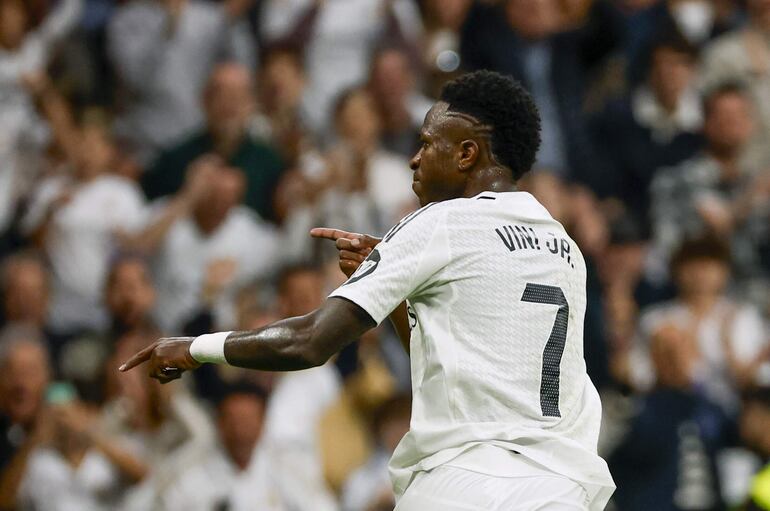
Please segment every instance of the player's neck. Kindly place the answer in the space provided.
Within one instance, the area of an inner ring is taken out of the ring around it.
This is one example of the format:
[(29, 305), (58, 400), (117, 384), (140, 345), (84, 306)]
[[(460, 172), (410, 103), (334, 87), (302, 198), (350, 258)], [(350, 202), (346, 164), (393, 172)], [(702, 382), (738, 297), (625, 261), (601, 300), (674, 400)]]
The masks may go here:
[(485, 191), (498, 192), (508, 192), (517, 191), (517, 187), (510, 177), (510, 171), (504, 168), (495, 166), (490, 166), (479, 170), (475, 170), (467, 182), (464, 194), (464, 197), (468, 198), (473, 197)]

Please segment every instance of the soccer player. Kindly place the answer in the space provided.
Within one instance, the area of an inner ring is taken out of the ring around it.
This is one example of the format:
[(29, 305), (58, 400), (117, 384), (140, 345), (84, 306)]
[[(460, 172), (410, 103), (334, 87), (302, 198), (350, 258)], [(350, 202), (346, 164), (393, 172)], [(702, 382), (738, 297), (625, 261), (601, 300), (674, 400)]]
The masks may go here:
[(497, 73), (478, 71), (449, 82), (426, 117), (420, 134), (421, 147), (410, 163), (414, 173), (413, 189), (423, 206), (393, 227), (381, 240), (332, 230), (314, 230), (313, 235), (337, 239), (342, 270), (358, 269), (318, 309), (309, 314), (279, 321), (256, 331), (212, 333), (193, 338), (164, 338), (136, 354), (120, 370), (148, 362), (150, 376), (166, 383), (207, 362), (264, 370), (297, 370), (324, 364), (332, 355), (391, 314), (400, 336), (409, 336), (413, 390), (413, 406), (410, 429), (394, 453), (390, 468), (399, 511), (478, 510), (602, 510), (615, 487), (607, 468), (596, 451), (601, 411), (599, 397), (586, 372), (583, 356), (583, 322), (586, 304), (586, 270), (582, 254), (561, 225), (528, 193), (516, 191), (515, 182), (532, 167), (540, 142), (538, 113), (530, 95), (516, 82)]

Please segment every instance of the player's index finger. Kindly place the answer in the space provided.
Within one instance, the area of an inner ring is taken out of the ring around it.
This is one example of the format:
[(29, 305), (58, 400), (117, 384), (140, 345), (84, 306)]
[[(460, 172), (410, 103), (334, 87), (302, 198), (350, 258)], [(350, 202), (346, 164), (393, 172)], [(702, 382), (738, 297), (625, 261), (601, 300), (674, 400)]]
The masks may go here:
[(134, 355), (126, 362), (120, 366), (119, 371), (124, 372), (129, 370), (138, 365), (147, 361), (150, 357), (154, 348), (155, 348), (155, 342), (140, 351)]
[(338, 229), (330, 228), (313, 228), (310, 232), (311, 236), (319, 238), (324, 238), (337, 241), (335, 240), (342, 238), (351, 238), (359, 236), (355, 233), (352, 233)]

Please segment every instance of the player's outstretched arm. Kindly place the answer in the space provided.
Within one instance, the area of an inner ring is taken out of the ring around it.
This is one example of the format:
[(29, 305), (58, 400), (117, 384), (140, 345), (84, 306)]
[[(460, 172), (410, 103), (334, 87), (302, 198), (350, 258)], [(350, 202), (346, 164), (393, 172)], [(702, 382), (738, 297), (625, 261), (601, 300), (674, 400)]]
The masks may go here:
[(331, 297), (320, 308), (304, 316), (285, 319), (254, 331), (209, 334), (195, 338), (187, 337), (163, 338), (139, 352), (121, 366), (120, 371), (126, 371), (146, 362), (150, 376), (164, 383), (177, 379), (187, 370), (195, 369), (205, 362), (223, 363), (239, 367), (273, 371), (288, 371), (304, 369), (321, 365), (342, 348), (376, 325), (373, 319), (359, 306), (342, 298)]
[[(348, 278), (355, 272), (366, 257), (382, 239), (364, 234), (353, 233), (333, 228), (315, 228), (310, 231), (312, 237), (328, 239), (334, 241), (339, 253), (339, 267)], [(410, 353), (410, 330), (406, 302), (403, 302), (388, 316), (397, 333), (406, 352)]]

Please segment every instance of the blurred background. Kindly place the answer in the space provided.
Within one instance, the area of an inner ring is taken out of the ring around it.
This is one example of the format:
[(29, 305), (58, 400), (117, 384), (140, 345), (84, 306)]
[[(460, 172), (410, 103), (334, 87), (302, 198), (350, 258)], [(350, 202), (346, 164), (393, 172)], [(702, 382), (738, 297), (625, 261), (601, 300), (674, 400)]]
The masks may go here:
[(422, 120), (444, 82), (465, 71), (486, 68), (515, 76), (531, 90), (543, 118), (543, 142), (535, 169), (520, 185), (541, 200), (580, 245), (590, 266), (584, 348), (589, 373), (602, 395), (605, 416), (599, 448), (618, 483), (612, 511), (770, 510), (770, 37), (770, 0), (0, 0), (0, 510), (376, 511), (393, 509), (386, 460), (409, 425), (409, 361), (386, 323), (321, 367), (287, 375), (207, 366), (180, 381), (161, 387), (138, 370), (119, 375), (116, 366), (160, 335), (196, 335), (215, 330), (253, 329), (280, 318), (310, 312), (342, 281), (333, 244), (310, 239), (310, 227), (327, 226), (379, 235), (416, 206), (408, 165)]

